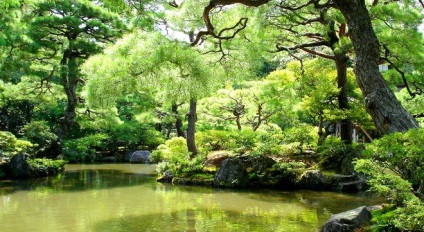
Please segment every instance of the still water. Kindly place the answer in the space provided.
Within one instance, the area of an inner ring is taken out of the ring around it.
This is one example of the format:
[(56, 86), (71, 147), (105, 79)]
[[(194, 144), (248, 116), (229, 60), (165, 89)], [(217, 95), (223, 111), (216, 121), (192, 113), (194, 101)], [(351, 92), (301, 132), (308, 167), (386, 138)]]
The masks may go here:
[(4, 232), (71, 231), (92, 232), (115, 231), (222, 231), (319, 231), (320, 226), (333, 214), (365, 205), (372, 205), (378, 203), (377, 199), (362, 195), (350, 195), (324, 192), (302, 191), (291, 192), (275, 190), (238, 190), (198, 187), (176, 186), (156, 182), (155, 166), (135, 164), (101, 164), (97, 165), (66, 165), (66, 171), (59, 176), (55, 177), (21, 181), (0, 181), (0, 231)]

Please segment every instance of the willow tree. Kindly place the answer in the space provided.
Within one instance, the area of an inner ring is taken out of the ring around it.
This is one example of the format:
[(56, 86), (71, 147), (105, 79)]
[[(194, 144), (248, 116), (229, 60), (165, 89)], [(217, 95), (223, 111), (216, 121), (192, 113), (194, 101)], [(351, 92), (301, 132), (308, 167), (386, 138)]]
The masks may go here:
[[(173, 41), (158, 33), (135, 33), (125, 37), (114, 46), (106, 50), (104, 55), (95, 56), (88, 60), (84, 66), (85, 72), (89, 78), (87, 85), (87, 95), (88, 103), (94, 107), (108, 107), (113, 106), (119, 94), (141, 91), (154, 87), (164, 100), (171, 103), (178, 102), (191, 103), (208, 94), (215, 86), (220, 84), (216, 71), (199, 52), (188, 44), (180, 41)], [(194, 138), (196, 115), (196, 109), (190, 109), (188, 117), (191, 117), (187, 130), (187, 147), (192, 156), (196, 155), (197, 151)]]
[(61, 139), (65, 137), (75, 123), (76, 113), (76, 109), (80, 99), (77, 90), (79, 85), (84, 82), (79, 69), (81, 65), (88, 57), (101, 51), (103, 44), (112, 42), (121, 35), (122, 30), (124, 26), (117, 15), (111, 13), (87, 0), (61, 0), (51, 1), (47, 0), (35, 4), (35, 8), (30, 26), (30, 30), (29, 34), (36, 43), (36, 51), (46, 57), (58, 60), (55, 67), (52, 68), (52, 74), (48, 78), (52, 77), (57, 70), (59, 73), (61, 82), (67, 97), (67, 103), (64, 115), (61, 119), (60, 125), (59, 138)]
[[(234, 25), (230, 27), (220, 28), (215, 28), (213, 21), (211, 16), (215, 17), (217, 10), (225, 6), (240, 4), (250, 7), (257, 7), (267, 4), (289, 4), (291, 9), (295, 10), (309, 5), (314, 11), (319, 12), (325, 9), (336, 9), (342, 14), (347, 25), (348, 33), (353, 45), (356, 56), (354, 70), (356, 78), (365, 99), (365, 104), (367, 111), (371, 116), (378, 131), (383, 134), (399, 131), (405, 132), (409, 129), (418, 127), (417, 123), (414, 119), (402, 106), (383, 78), (379, 70), (380, 56), (380, 44), (378, 38), (374, 32), (369, 12), (365, 0), (352, 0), (347, 2), (342, 0), (323, 1), (317, 0), (311, 0), (303, 2), (289, 1), (253, 0), (211, 0), (205, 7), (202, 15), (206, 29), (203, 29), (198, 32), (193, 44), (198, 44), (206, 35), (217, 40), (228, 40), (234, 38), (242, 30), (247, 27), (248, 18), (243, 17)], [(374, 1), (375, 4), (381, 4), (377, 1)]]

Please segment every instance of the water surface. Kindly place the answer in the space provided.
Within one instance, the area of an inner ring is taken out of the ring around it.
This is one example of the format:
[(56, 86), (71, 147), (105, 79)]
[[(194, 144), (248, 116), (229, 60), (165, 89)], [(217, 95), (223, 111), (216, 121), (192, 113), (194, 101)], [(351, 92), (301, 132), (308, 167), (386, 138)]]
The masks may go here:
[(79, 231), (83, 232), (96, 231), (211, 231), (319, 231), (320, 226), (333, 214), (365, 205), (373, 205), (379, 202), (378, 199), (365, 195), (350, 195), (325, 192), (299, 191), (293, 192), (274, 190), (238, 190), (198, 187), (174, 186), (155, 182), (156, 175), (154, 165), (128, 164), (102, 164), (100, 165), (67, 165), (65, 172), (58, 176), (24, 181), (0, 181), (0, 230), (4, 232), (36, 231)]

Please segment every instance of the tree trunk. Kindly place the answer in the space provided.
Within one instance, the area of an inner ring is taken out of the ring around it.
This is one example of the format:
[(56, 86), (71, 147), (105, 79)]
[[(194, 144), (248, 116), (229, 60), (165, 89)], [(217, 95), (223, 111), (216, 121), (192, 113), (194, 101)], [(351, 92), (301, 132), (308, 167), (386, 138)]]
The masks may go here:
[(378, 131), (382, 134), (386, 134), (394, 132), (404, 132), (412, 128), (418, 128), (418, 124), (415, 120), (402, 106), (383, 78), (378, 68), (380, 56), (380, 44), (373, 30), (370, 17), (364, 0), (352, 0), (348, 1), (340, 0), (334, 0), (335, 4), (344, 16), (348, 25), (350, 37), (352, 41), (356, 55), (356, 62), (354, 70), (358, 83), (362, 91), (365, 101), (366, 109), (371, 116)]
[(186, 136), (183, 130), (182, 131), (183, 122), (178, 112), (178, 105), (174, 103), (173, 103), (171, 108), (172, 114), (173, 112), (176, 120), (175, 125), (177, 132), (177, 136), (180, 137), (186, 138)]
[[(335, 52), (335, 60), (337, 72), (337, 77), (338, 87), (340, 90), (338, 97), (338, 102), (340, 110), (344, 111), (349, 109), (348, 95), (347, 80), (347, 65), (348, 59), (347, 54), (343, 52), (339, 53)], [(351, 125), (350, 120), (346, 118), (340, 121), (340, 137), (343, 142), (347, 144), (351, 144), (352, 142), (351, 129)]]
[(78, 99), (76, 91), (78, 83), (77, 70), (78, 68), (76, 63), (76, 59), (69, 54), (69, 50), (66, 50), (63, 58), (61, 62), (62, 68), (61, 73), (62, 85), (65, 91), (67, 98), (67, 103), (64, 115), (60, 120), (60, 128), (59, 135), (60, 141), (67, 136), (71, 128), (75, 124), (76, 112), (76, 108), (78, 103)]
[(190, 158), (196, 157), (197, 153), (197, 149), (195, 143), (195, 125), (197, 118), (196, 108), (197, 106), (197, 100), (193, 99), (190, 99), (190, 107), (188, 115), (187, 138), (186, 136), (186, 138), (188, 151), (190, 152)]

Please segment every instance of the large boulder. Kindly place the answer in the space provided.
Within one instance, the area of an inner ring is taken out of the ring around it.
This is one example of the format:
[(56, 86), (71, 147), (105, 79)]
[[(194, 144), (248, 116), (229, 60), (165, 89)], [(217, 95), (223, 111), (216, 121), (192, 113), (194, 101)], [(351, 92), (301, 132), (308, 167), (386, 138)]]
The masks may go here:
[(246, 167), (243, 161), (239, 158), (229, 158), (225, 160), (224, 160), (221, 167), (215, 176), (214, 181), (214, 186), (229, 187), (243, 187), (247, 186), (248, 182), (248, 174), (246, 170)]
[(361, 227), (365, 223), (369, 222), (372, 216), (369, 210), (364, 206), (351, 210), (330, 216), (330, 219), (322, 226), (321, 232), (352, 232)]
[(219, 168), (221, 167), (224, 160), (228, 159), (231, 154), (231, 152), (229, 151), (213, 151), (208, 155), (206, 160), (204, 163), (204, 167), (209, 168)]
[(10, 171), (13, 178), (29, 178), (34, 176), (35, 172), (35, 171), (27, 161), (29, 159), (29, 155), (25, 153), (20, 153), (13, 156), (9, 163)]
[(150, 151), (144, 150), (139, 150), (141, 151), (136, 151), (132, 153), (130, 153), (128, 157), (128, 161), (131, 163), (149, 163)]
[(267, 156), (260, 156), (256, 157), (248, 157), (246, 161), (245, 160), (246, 166), (249, 170), (254, 172), (257, 173), (263, 173), (268, 169), (272, 167), (276, 162), (276, 161), (271, 158)]
[(330, 182), (329, 181), (323, 174), (320, 170), (306, 170), (300, 177), (300, 178), (296, 184), (299, 188), (303, 189), (316, 190), (328, 190), (330, 186)]

